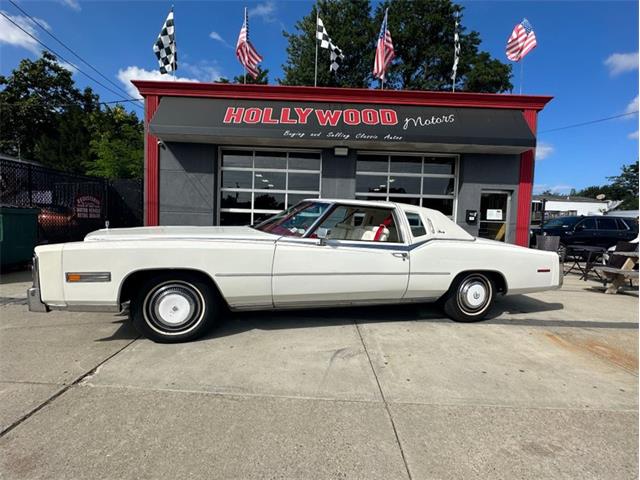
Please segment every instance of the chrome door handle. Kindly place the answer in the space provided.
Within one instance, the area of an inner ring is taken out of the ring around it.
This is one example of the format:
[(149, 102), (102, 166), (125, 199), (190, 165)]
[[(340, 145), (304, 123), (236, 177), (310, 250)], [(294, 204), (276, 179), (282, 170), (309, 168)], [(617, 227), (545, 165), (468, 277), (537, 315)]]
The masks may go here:
[(405, 259), (408, 257), (408, 253), (406, 252), (393, 252), (392, 255), (396, 257)]

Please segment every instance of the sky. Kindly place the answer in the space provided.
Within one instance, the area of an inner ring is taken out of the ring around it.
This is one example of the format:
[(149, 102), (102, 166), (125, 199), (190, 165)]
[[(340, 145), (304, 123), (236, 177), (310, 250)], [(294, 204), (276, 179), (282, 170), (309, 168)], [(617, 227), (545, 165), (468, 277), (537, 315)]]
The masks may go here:
[[(638, 113), (580, 127), (556, 130), (568, 126), (638, 111), (638, 1), (493, 1), (475, 0), (460, 2), (464, 7), (462, 23), (466, 29), (479, 31), (482, 41), (481, 48), (506, 63), (505, 42), (516, 23), (526, 16), (534, 29), (539, 45), (524, 59), (522, 76), (519, 64), (514, 64), (514, 92), (533, 95), (549, 95), (555, 97), (539, 115), (534, 193), (548, 189), (561, 193), (607, 182), (606, 177), (618, 174), (622, 165), (638, 160)], [(73, 77), (81, 88), (89, 84), (105, 102), (138, 95), (130, 79), (161, 79), (152, 47), (171, 5), (165, 1), (13, 0), (23, 9), (118, 87), (108, 82), (80, 62), (39, 27), (35, 25), (7, 0), (0, 0), (0, 10), (45, 44), (110, 88), (111, 92), (76, 70)], [(262, 68), (268, 68), (271, 84), (281, 77), (287, 43), (281, 31), (295, 32), (295, 22), (311, 10), (312, 1), (180, 1), (174, 3), (179, 65), (177, 79), (196, 81), (214, 81), (221, 76), (232, 77), (243, 72), (234, 54), (234, 46), (242, 23), (243, 7), (249, 7), (251, 41), (264, 58)], [(23, 58), (37, 58), (43, 47), (0, 15), (0, 74), (8, 76)]]

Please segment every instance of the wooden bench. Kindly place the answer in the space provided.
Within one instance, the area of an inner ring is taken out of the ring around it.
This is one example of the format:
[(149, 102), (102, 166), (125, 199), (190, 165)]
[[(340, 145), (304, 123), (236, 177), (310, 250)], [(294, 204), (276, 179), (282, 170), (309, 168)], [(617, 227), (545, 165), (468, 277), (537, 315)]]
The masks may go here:
[[(621, 242), (616, 247), (616, 251), (612, 252), (610, 259), (607, 265), (594, 267), (594, 270), (602, 274), (605, 280), (606, 289), (604, 293), (611, 294), (616, 294), (628, 279), (639, 279), (639, 272), (633, 269), (638, 262), (638, 245), (625, 242)], [(610, 279), (610, 284), (607, 284)]]

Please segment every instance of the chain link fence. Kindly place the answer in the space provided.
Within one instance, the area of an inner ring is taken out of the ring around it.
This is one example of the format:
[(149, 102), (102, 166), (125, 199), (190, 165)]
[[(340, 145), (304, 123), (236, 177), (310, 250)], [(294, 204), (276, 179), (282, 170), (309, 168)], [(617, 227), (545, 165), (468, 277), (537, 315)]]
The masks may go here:
[(82, 240), (87, 233), (105, 227), (107, 220), (110, 227), (121, 227), (138, 226), (142, 224), (143, 194), (141, 180), (108, 180), (103, 178), (72, 174), (55, 170), (31, 163), (0, 157), (0, 204), (7, 206), (38, 208), (38, 244), (55, 243)]

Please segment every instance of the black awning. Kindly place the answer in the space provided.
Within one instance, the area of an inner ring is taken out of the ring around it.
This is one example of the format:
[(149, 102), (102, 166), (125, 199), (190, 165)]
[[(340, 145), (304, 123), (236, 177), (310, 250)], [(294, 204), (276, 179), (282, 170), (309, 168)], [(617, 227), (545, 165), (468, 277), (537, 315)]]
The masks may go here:
[(282, 145), (283, 141), (312, 147), (331, 146), (394, 148), (402, 149), (402, 145), (409, 144), (417, 148), (424, 146), (439, 146), (446, 150), (475, 151), (509, 153), (518, 153), (534, 147), (536, 141), (520, 110), (500, 109), (429, 107), (401, 105), (345, 104), (291, 101), (292, 102), (176, 97), (163, 97), (149, 127), (152, 134), (166, 141), (197, 142), (228, 144)]

